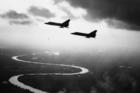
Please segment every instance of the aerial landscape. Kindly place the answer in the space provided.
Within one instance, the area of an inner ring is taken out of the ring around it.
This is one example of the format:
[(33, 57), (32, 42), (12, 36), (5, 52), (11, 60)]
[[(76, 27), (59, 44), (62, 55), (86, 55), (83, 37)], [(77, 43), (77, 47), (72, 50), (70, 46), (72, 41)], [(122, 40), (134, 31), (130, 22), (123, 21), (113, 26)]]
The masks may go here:
[(139, 93), (140, 91), (140, 38), (140, 5), (139, 7), (140, 1), (136, 0), (68, 0), (1, 0), (0, 7), (0, 74), (0, 93)]

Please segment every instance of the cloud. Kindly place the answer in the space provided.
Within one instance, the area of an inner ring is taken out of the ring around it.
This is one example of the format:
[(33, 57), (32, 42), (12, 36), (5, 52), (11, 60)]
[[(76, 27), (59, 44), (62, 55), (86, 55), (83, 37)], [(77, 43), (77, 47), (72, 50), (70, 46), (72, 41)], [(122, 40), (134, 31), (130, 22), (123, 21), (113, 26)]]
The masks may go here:
[(67, 15), (66, 17), (72, 19), (74, 19), (78, 17), (74, 16), (72, 12), (68, 9), (63, 7), (61, 7), (61, 10), (65, 12)]
[(28, 25), (33, 23), (27, 14), (21, 13), (19, 13), (13, 10), (11, 10), (5, 13), (1, 14), (0, 13), (0, 17), (4, 19), (8, 19), (9, 24), (11, 25), (15, 24), (20, 25)]
[(124, 22), (119, 20), (109, 19), (106, 20), (106, 21), (110, 27), (124, 29), (131, 30), (135, 30), (136, 31), (140, 30), (140, 26), (138, 25), (133, 24)]
[(29, 12), (33, 15), (42, 17), (49, 18), (55, 17), (55, 14), (51, 13), (48, 9), (44, 8), (40, 8), (35, 6), (31, 6), (29, 10)]
[(85, 10), (81, 8), (76, 8), (72, 6), (67, 2), (64, 1), (62, 2), (57, 3), (57, 5), (59, 8), (59, 9), (63, 11), (66, 15), (65, 17), (69, 18), (74, 19), (80, 18), (86, 15), (86, 10)]
[(66, 0), (54, 0), (54, 3), (57, 4), (62, 2)]
[(0, 15), (2, 18), (15, 19), (28, 19), (29, 18), (26, 14), (22, 13), (17, 13), (16, 11), (12, 10), (9, 11), (5, 13)]
[[(119, 20), (131, 25), (128, 26), (131, 28), (135, 28), (135, 26), (140, 26), (140, 1), (138, 0), (66, 0), (69, 2), (75, 7), (81, 7), (87, 10), (88, 14), (86, 18), (90, 20), (97, 21), (97, 20), (112, 19)], [(130, 27), (131, 26), (133, 27)]]
[(9, 22), (12, 26), (13, 24), (22, 25), (28, 25), (32, 24), (32, 22), (28, 20), (21, 21), (15, 20), (13, 20)]

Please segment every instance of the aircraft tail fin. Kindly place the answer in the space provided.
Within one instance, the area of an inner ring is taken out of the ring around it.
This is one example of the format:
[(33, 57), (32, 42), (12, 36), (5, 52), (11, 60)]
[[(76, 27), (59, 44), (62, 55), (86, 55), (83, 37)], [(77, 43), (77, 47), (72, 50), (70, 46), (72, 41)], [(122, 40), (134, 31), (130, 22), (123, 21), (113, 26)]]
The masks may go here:
[(97, 30), (95, 30), (90, 33), (89, 34), (91, 35), (96, 34)]
[(95, 30), (90, 33), (89, 34), (90, 37), (96, 37), (96, 34), (97, 30)]
[(61, 28), (66, 27), (70, 26), (69, 25), (70, 19), (66, 20), (66, 21), (62, 23)]

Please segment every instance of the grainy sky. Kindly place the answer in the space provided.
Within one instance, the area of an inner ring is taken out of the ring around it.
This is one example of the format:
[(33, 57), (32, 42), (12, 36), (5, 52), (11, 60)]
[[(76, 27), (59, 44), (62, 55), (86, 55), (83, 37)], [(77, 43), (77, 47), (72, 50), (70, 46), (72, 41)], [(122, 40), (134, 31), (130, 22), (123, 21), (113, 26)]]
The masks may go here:
[[(90, 49), (96, 49), (100, 51), (107, 50), (119, 50), (121, 49), (126, 50), (128, 49), (133, 51), (137, 51), (140, 46), (140, 38), (139, 40), (140, 34), (139, 29), (140, 21), (139, 15), (140, 10), (139, 5), (140, 1), (136, 0), (80, 0), (0, 0), (0, 22), (1, 20), (0, 27), (0, 45), (2, 46), (6, 45), (11, 46), (24, 46), (42, 48), (49, 48), (47, 47), (55, 48), (72, 50), (77, 47), (79, 50)], [(64, 29), (57, 27), (46, 25), (43, 23), (49, 21), (62, 22), (70, 18), (71, 19), (70, 28), (64, 28)], [(96, 39), (92, 38), (89, 39), (82, 37), (72, 35), (69, 33), (76, 32), (80, 32), (89, 33), (96, 29), (98, 30)]]
[(81, 7), (87, 10), (89, 15), (88, 16), (90, 20), (95, 20), (93, 19), (102, 20), (109, 19), (110, 21), (113, 20), (117, 20), (121, 21), (125, 23), (130, 27), (127, 28), (135, 29), (139, 29), (140, 21), (140, 8), (139, 4), (140, 6), (140, 1), (138, 0), (66, 0), (68, 1), (75, 7)]

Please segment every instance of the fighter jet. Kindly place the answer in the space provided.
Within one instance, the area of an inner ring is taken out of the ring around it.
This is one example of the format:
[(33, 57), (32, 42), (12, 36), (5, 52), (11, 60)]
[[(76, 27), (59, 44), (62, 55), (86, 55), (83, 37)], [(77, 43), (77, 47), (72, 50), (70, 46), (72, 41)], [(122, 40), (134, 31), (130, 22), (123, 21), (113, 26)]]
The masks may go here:
[(97, 30), (95, 30), (90, 33), (89, 34), (85, 33), (78, 32), (70, 33), (74, 35), (85, 36), (87, 38), (95, 38), (96, 36), (96, 34)]
[(64, 28), (64, 27), (68, 28), (69, 26), (70, 19), (66, 20), (66, 21), (62, 23), (52, 22), (51, 22), (44, 23), (50, 25), (59, 26), (60, 28)]

